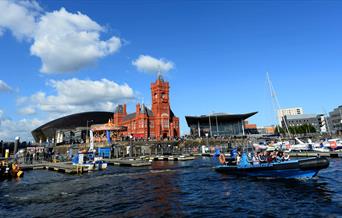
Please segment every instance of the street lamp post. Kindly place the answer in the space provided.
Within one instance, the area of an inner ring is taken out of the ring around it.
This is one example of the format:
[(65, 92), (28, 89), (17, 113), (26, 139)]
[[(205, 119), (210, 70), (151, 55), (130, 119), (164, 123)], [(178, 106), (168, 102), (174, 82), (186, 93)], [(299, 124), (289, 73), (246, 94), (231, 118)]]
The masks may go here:
[(210, 137), (212, 137), (212, 131), (211, 124), (210, 113), (209, 115), (209, 125), (210, 133)]
[(132, 148), (133, 150), (132, 140), (133, 136), (131, 135), (129, 136), (130, 140), (130, 144), (129, 155), (130, 159), (132, 156)]

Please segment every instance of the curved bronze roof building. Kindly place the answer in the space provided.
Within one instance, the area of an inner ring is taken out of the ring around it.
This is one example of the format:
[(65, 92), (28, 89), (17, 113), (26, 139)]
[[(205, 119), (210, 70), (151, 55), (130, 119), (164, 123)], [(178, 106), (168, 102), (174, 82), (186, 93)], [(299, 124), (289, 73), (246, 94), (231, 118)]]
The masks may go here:
[(51, 139), (55, 138), (55, 134), (57, 130), (62, 129), (73, 129), (81, 127), (87, 128), (85, 127), (95, 124), (100, 124), (107, 123), (109, 119), (113, 118), (113, 112), (100, 112), (96, 111), (94, 112), (86, 112), (74, 114), (62, 117), (49, 122), (37, 128), (31, 132), (36, 142), (43, 141), (43, 143), (47, 139)]
[(245, 134), (244, 125), (244, 121), (250, 117), (256, 114), (258, 112), (251, 112), (253, 113), (237, 114), (215, 113), (215, 114), (196, 116), (185, 116), (186, 121), (190, 129), (190, 134), (193, 136), (205, 137), (207, 133), (210, 136), (228, 136), (243, 135)]

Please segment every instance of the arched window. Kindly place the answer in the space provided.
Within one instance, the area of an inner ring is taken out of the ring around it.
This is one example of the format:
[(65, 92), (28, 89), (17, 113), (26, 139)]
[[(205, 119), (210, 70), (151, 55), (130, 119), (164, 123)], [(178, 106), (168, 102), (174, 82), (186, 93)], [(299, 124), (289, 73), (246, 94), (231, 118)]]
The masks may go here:
[(161, 124), (162, 124), (162, 128), (168, 128), (169, 126), (169, 115), (165, 113), (164, 113), (160, 116), (162, 117)]

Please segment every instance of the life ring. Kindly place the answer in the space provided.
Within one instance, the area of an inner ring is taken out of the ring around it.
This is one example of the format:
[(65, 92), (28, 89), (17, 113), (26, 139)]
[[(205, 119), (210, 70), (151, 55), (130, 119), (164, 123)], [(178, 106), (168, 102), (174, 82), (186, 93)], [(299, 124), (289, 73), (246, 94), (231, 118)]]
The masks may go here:
[(219, 161), (221, 164), (225, 164), (226, 162), (225, 155), (224, 154), (220, 154), (219, 157)]

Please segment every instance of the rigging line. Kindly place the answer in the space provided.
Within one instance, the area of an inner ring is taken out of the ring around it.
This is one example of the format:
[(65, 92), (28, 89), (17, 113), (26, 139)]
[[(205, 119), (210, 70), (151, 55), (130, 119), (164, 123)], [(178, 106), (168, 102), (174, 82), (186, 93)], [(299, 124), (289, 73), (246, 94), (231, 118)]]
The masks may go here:
[[(267, 79), (269, 86), (269, 87), (273, 101), (273, 104), (274, 110), (277, 106), (278, 108), (278, 112), (279, 112), (281, 108), (279, 102), (274, 88), (269, 76), (269, 74), (267, 71), (266, 75), (267, 73)], [(290, 137), (291, 137), (291, 134), (288, 127), (287, 122), (282, 115), (281, 113), (281, 118), (284, 122), (285, 127), (287, 132)], [(275, 111), (277, 117), (277, 113), (275, 109)], [(278, 128), (278, 133), (279, 131), (279, 126)]]

